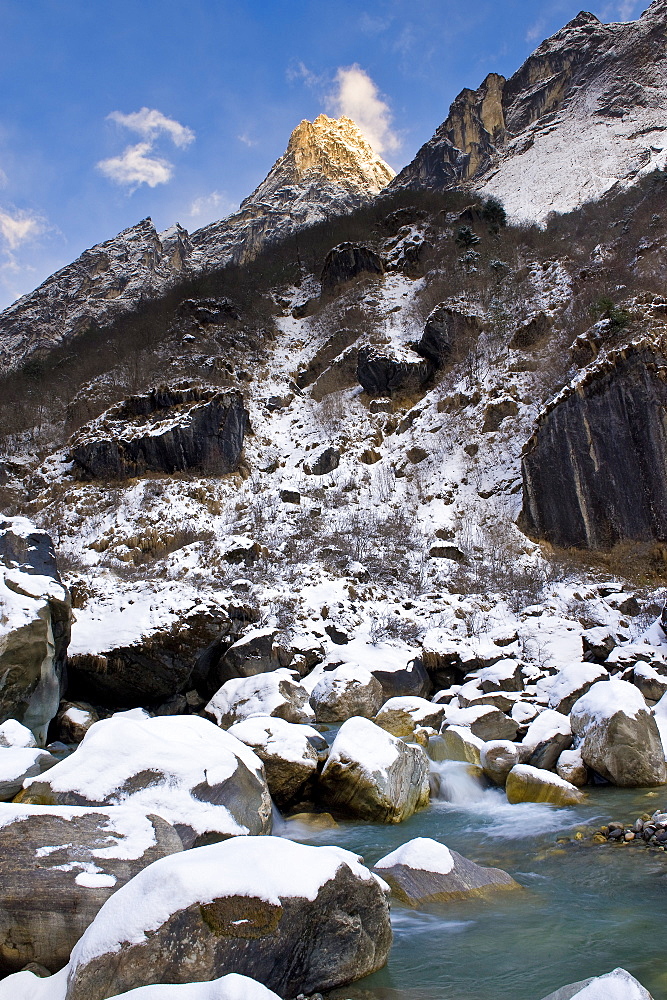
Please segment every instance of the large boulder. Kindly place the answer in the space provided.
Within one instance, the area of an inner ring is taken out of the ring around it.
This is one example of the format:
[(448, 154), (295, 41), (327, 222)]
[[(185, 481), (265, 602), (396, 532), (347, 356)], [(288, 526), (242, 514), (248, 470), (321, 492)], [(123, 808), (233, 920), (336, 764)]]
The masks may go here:
[(156, 861), (119, 890), (107, 902), (73, 950), (68, 970), (65, 1000), (99, 1000), (145, 984), (201, 982), (232, 972), (251, 976), (283, 997), (332, 989), (370, 974), (385, 965), (392, 939), (385, 885), (349, 852), (333, 847), (308, 847), (280, 838), (240, 838)]
[(341, 722), (354, 716), (370, 718), (376, 714), (384, 699), (382, 685), (367, 669), (357, 664), (345, 663), (332, 670), (325, 671), (315, 686), (310, 696), (310, 704), (315, 714), (316, 720), (321, 723)]
[(221, 728), (228, 728), (233, 724), (255, 716), (268, 716), (282, 719), (294, 723), (307, 723), (313, 720), (313, 714), (308, 703), (308, 692), (299, 682), (298, 674), (286, 668), (280, 668), (269, 673), (243, 678), (230, 679), (223, 684), (206, 706), (206, 712)]
[(652, 1000), (651, 994), (630, 974), (622, 968), (617, 968), (610, 973), (565, 986), (550, 994), (542, 1000)]
[(364, 277), (380, 277), (384, 275), (384, 263), (382, 257), (375, 251), (365, 245), (348, 242), (344, 242), (330, 249), (325, 259), (321, 275), (321, 288), (322, 296), (334, 294), (351, 281)]
[(480, 763), (485, 775), (498, 786), (504, 787), (508, 775), (514, 766), (520, 762), (520, 748), (513, 742), (502, 740), (485, 742), (480, 752)]
[(436, 841), (429, 838), (415, 838), (376, 862), (374, 869), (389, 885), (394, 896), (402, 902), (414, 907), (428, 903), (446, 902), (490, 895), (500, 889), (518, 889), (520, 885), (505, 872), (499, 869), (482, 867)]
[(664, 784), (667, 780), (664, 751), (656, 721), (650, 713), (643, 696), (635, 686), (624, 681), (613, 678), (595, 683), (584, 696), (575, 703), (570, 714), (573, 733), (577, 737), (584, 762), (596, 772), (614, 784), (625, 787), (640, 787)]
[(391, 396), (398, 393), (415, 392), (427, 383), (433, 373), (433, 366), (429, 361), (398, 347), (378, 347), (368, 346), (359, 350), (356, 375), (360, 385), (370, 396)]
[(416, 728), (424, 726), (439, 729), (444, 716), (445, 706), (436, 704), (417, 697), (399, 697), (390, 699), (384, 703), (374, 720), (376, 724), (393, 735), (410, 742), (414, 737)]
[(39, 775), (56, 764), (57, 760), (53, 755), (43, 750), (31, 748), (10, 747), (12, 748), (0, 748), (0, 801), (9, 801), (22, 790), (24, 780)]
[(384, 731), (370, 721), (362, 718), (351, 718), (342, 725), (335, 739), (320, 778), (323, 797), (330, 807), (353, 816), (374, 822), (399, 823), (429, 802), (429, 761), (421, 747), (408, 744)]
[(605, 549), (625, 540), (644, 542), (667, 540), (667, 475), (664, 457), (667, 452), (667, 430), (663, 418), (667, 400), (667, 387), (661, 375), (667, 360), (660, 352), (639, 343), (606, 356), (604, 361), (592, 367), (585, 378), (558, 395), (539, 416), (535, 431), (525, 447), (522, 460), (523, 484), (523, 507), (518, 526), (531, 537), (544, 539), (557, 546)]
[(147, 814), (133, 806), (115, 806), (104, 808), (51, 807), (15, 804), (2, 806), (0, 815), (0, 974), (15, 972), (34, 961), (54, 973), (67, 963), (71, 950), (110, 895), (154, 860), (183, 850), (181, 841), (175, 829), (161, 817)]
[(573, 740), (570, 720), (568, 716), (551, 709), (545, 709), (530, 724), (521, 744), (524, 750), (523, 761), (537, 768), (550, 770), (554, 768), (561, 753), (571, 747)]
[(481, 751), (485, 744), (483, 740), (473, 735), (469, 727), (450, 725), (439, 734), (429, 740), (429, 756), (435, 761), (453, 760), (470, 764), (479, 767), (481, 763)]
[(447, 363), (453, 354), (469, 349), (481, 332), (483, 325), (482, 318), (460, 306), (442, 302), (433, 309), (426, 321), (421, 338), (417, 346), (417, 351), (439, 368)]
[(309, 790), (312, 794), (312, 785), (317, 773), (320, 757), (328, 748), (323, 736), (310, 726), (291, 723), (280, 718), (254, 717), (234, 724), (227, 732), (251, 748), (257, 755), (264, 765), (269, 791), (279, 809), (284, 810), (304, 796)]
[(185, 382), (173, 386), (161, 385), (144, 395), (133, 396), (114, 406), (79, 431), (69, 443), (76, 475), (84, 479), (120, 479), (142, 475), (147, 472), (171, 473), (189, 470), (219, 474), (235, 471), (240, 461), (248, 418), (241, 393), (235, 390), (222, 390), (217, 387)]
[(519, 728), (516, 722), (492, 705), (479, 705), (468, 708), (460, 708), (455, 705), (450, 705), (446, 707), (444, 727), (450, 725), (470, 728), (472, 734), (483, 741), (496, 740), (514, 740)]
[(213, 839), (271, 832), (271, 802), (261, 761), (246, 745), (198, 716), (185, 716), (132, 718), (121, 714), (93, 725), (76, 751), (40, 778), (30, 779), (20, 797), (21, 803), (99, 806), (131, 803), (145, 812), (155, 812), (173, 824), (187, 847)]
[(548, 803), (557, 806), (566, 806), (578, 804), (584, 800), (583, 794), (574, 786), (554, 773), (526, 764), (517, 764), (508, 773), (506, 781), (506, 793), (508, 801), (512, 804), (527, 802)]
[(231, 678), (248, 677), (274, 670), (287, 664), (281, 663), (275, 643), (279, 631), (271, 628), (255, 628), (248, 631), (226, 650), (219, 663), (217, 673), (220, 685)]
[(600, 680), (608, 678), (608, 673), (604, 667), (588, 662), (575, 662), (562, 668), (553, 679), (549, 692), (549, 707), (564, 715), (568, 715), (576, 701), (595, 683)]
[(31, 730), (40, 744), (45, 742), (48, 725), (57, 712), (62, 691), (65, 662), (71, 627), (71, 604), (69, 595), (59, 578), (52, 541), (46, 532), (39, 530), (26, 517), (0, 518), (0, 679), (0, 723), (10, 719), (18, 720)]

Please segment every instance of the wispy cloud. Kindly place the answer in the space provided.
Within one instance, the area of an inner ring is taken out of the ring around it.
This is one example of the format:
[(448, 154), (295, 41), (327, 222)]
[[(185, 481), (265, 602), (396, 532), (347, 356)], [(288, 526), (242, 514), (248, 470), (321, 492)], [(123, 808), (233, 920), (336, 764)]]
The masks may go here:
[(224, 217), (234, 211), (239, 206), (223, 193), (214, 191), (194, 199), (189, 208), (187, 215), (191, 218), (199, 220), (205, 219), (210, 220)]
[(399, 150), (402, 143), (397, 133), (393, 131), (390, 107), (382, 98), (377, 86), (370, 76), (357, 64), (347, 67), (341, 67), (337, 70), (335, 88), (325, 99), (325, 105), (328, 111), (339, 117), (344, 115), (352, 119), (364, 134), (377, 154)]
[(114, 183), (122, 186), (126, 186), (134, 190), (143, 183), (153, 188), (160, 184), (168, 183), (173, 174), (173, 166), (168, 160), (150, 155), (153, 148), (151, 142), (142, 142), (135, 145), (128, 146), (119, 156), (106, 159), (98, 162), (96, 166), (101, 173)]
[(302, 81), (308, 88), (315, 89), (326, 87), (330, 84), (330, 79), (323, 75), (318, 75), (310, 70), (302, 61), (295, 61), (290, 64), (286, 72), (286, 76), (289, 82)]
[(113, 111), (106, 117), (130, 130), (136, 132), (151, 143), (161, 134), (167, 134), (177, 147), (183, 148), (189, 145), (195, 138), (194, 131), (175, 120), (164, 115), (159, 110), (142, 107), (139, 111), (126, 114), (119, 111)]
[[(631, 20), (638, 15), (640, 4), (639, 0), (616, 0), (616, 2), (608, 3), (603, 9), (601, 13), (602, 20), (611, 21), (626, 21)], [(642, 2), (641, 5), (642, 10), (646, 4)]]
[(12, 211), (0, 209), (0, 234), (9, 250), (14, 250), (24, 243), (44, 232), (46, 227), (45, 220), (34, 214), (19, 210)]
[(96, 166), (101, 173), (115, 184), (126, 187), (132, 192), (142, 184), (146, 184), (152, 188), (168, 182), (173, 175), (174, 167), (169, 160), (155, 153), (155, 148), (160, 137), (165, 136), (177, 147), (184, 148), (194, 141), (195, 133), (188, 127), (154, 109), (143, 107), (139, 111), (126, 114), (119, 111), (113, 111), (106, 117), (122, 126), (143, 136), (143, 141), (127, 146), (120, 155), (99, 161)]
[(258, 140), (255, 139), (246, 131), (237, 136), (238, 140), (245, 145), (251, 148), (258, 145)]

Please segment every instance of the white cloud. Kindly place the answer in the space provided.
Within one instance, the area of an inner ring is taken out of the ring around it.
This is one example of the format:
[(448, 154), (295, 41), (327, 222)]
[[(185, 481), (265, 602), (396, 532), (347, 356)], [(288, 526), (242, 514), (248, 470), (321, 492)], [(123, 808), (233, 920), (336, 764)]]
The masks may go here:
[(357, 63), (349, 67), (339, 67), (336, 76), (336, 89), (324, 99), (327, 110), (339, 117), (344, 114), (355, 122), (378, 154), (399, 149), (401, 145), (399, 137), (391, 128), (392, 117), (389, 106), (381, 97), (377, 86), (371, 78)]
[(0, 168), (0, 187), (5, 187), (8, 183), (8, 178), (5, 172)]
[(117, 184), (127, 186), (134, 190), (143, 183), (152, 188), (168, 182), (171, 178), (173, 173), (173, 166), (168, 160), (149, 155), (154, 148), (151, 142), (142, 142), (127, 147), (120, 156), (109, 158), (98, 162), (96, 166), (108, 179)]
[(195, 133), (189, 128), (166, 116), (156, 109), (150, 109), (144, 106), (139, 111), (127, 114), (117, 111), (111, 112), (107, 117), (132, 131), (136, 132), (151, 143), (162, 133), (167, 134), (178, 148), (183, 148), (189, 145), (195, 138)]
[(224, 217), (232, 212), (238, 207), (236, 203), (232, 202), (226, 195), (217, 191), (214, 191), (206, 195), (201, 196), (195, 199), (190, 206), (188, 213), (189, 217), (197, 219), (204, 217), (209, 220)]
[[(619, 2), (610, 3), (606, 5), (602, 12), (602, 20), (619, 21), (627, 21), (633, 19), (639, 5), (639, 0), (619, 0)], [(642, 7), (646, 5), (642, 4)]]
[(44, 220), (39, 217), (23, 211), (17, 211), (13, 213), (0, 209), (0, 233), (10, 250), (14, 250), (23, 243), (43, 232), (45, 228)]
[(258, 145), (258, 141), (252, 138), (247, 131), (238, 135), (237, 139), (245, 145), (252, 148)]

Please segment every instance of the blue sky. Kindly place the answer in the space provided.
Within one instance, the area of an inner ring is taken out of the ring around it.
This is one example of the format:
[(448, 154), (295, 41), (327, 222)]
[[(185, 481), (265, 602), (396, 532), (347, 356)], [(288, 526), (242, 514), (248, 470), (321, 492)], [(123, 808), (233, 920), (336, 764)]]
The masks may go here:
[[(578, 13), (582, 0), (374, 0), (251, 2), (220, 0), (0, 0), (0, 34), (2, 38), (0, 130), (0, 308), (5, 306), (82, 252), (150, 214), (159, 230), (178, 221), (191, 231), (230, 212), (262, 179), (285, 148), (291, 131), (303, 118), (357, 110), (370, 137), (395, 170), (406, 164), (445, 118), (450, 102), (464, 86), (476, 88), (490, 70), (510, 76), (538, 43)], [(604, 21), (633, 19), (650, 0), (600, 0), (587, 7)]]

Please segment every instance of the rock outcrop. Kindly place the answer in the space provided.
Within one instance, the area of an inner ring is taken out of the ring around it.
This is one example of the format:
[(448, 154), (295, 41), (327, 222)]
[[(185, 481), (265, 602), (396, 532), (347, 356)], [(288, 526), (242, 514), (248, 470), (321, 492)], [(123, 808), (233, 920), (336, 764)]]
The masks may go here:
[(356, 375), (361, 386), (370, 396), (389, 396), (417, 391), (428, 382), (433, 373), (433, 366), (430, 361), (419, 357), (411, 352), (394, 348), (371, 347), (363, 347), (358, 354)]
[(172, 386), (160, 386), (145, 395), (131, 397), (111, 408), (76, 434), (69, 445), (77, 474), (84, 479), (98, 478), (113, 479), (133, 477), (149, 472), (171, 473), (194, 470), (210, 474), (224, 474), (234, 471), (239, 465), (248, 418), (241, 393), (192, 383), (182, 383)]
[(650, 542), (667, 540), (667, 479), (665, 461), (667, 453), (667, 430), (664, 424), (664, 410), (667, 405), (667, 362), (662, 354), (647, 346), (632, 346), (615, 353), (586, 373), (585, 377), (563, 393), (539, 416), (535, 431), (524, 449), (522, 462), (524, 503), (518, 526), (527, 534), (559, 546), (606, 549), (623, 540)]
[(321, 275), (321, 290), (323, 296), (332, 295), (351, 282), (364, 277), (380, 277), (384, 275), (384, 265), (381, 256), (371, 248), (360, 244), (346, 242), (333, 247), (328, 253), (325, 259)]

